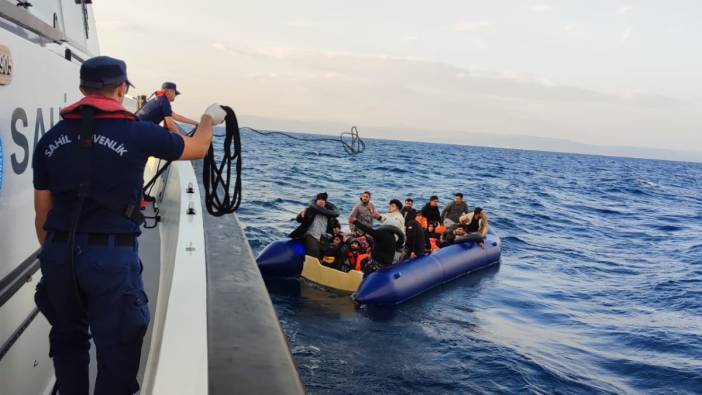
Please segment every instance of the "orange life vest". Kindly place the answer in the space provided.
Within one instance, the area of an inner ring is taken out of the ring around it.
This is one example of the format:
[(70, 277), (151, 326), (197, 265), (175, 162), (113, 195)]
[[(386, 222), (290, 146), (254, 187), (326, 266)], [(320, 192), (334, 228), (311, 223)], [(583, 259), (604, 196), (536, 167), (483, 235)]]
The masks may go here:
[(353, 270), (362, 271), (362, 266), (366, 263), (364, 262), (370, 258), (370, 254), (364, 253), (366, 254), (357, 254), (355, 265)]
[(431, 249), (431, 251), (435, 251), (439, 249), (439, 247), (437, 244), (438, 239), (434, 238), (429, 238)]

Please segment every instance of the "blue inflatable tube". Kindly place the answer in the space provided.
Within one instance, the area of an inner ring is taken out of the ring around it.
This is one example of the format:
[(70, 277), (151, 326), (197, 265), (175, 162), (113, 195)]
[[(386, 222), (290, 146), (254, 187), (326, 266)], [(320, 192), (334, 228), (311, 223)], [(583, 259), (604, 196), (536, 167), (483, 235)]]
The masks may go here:
[(358, 304), (376, 304), (381, 305), (398, 304), (437, 286), (467, 274), (487, 267), (499, 262), (501, 251), (501, 241), (495, 234), (489, 234), (485, 241), (484, 249), (474, 242), (468, 242), (445, 247), (428, 255), (409, 260), (375, 272), (366, 277), (353, 297)]
[(256, 261), (260, 271), (263, 275), (279, 277), (291, 277), (298, 276), (302, 273), (305, 256), (305, 252), (304, 247), (300, 241), (294, 240), (278, 240), (269, 245), (257, 256)]
[[(472, 272), (488, 267), (499, 262), (501, 254), (501, 239), (490, 231), (482, 249), (476, 242), (467, 242), (446, 247), (427, 255), (403, 262), (370, 274), (362, 282), (353, 297), (358, 304), (388, 305), (401, 303), (430, 289)], [(270, 245), (258, 256), (257, 261), (262, 274), (276, 276), (298, 276), (302, 271), (304, 260), (304, 247), (297, 241), (276, 241)]]

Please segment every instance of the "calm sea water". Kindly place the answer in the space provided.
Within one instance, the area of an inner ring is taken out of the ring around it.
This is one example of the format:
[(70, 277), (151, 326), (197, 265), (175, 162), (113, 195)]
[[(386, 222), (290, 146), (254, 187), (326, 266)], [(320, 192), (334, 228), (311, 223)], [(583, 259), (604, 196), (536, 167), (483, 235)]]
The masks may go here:
[(442, 207), (456, 190), (463, 192), (470, 207), (483, 206), (503, 242), (502, 265), (463, 278), (391, 309), (356, 309), (349, 298), (297, 279), (268, 281), (269, 291), (307, 391), (314, 393), (702, 393), (702, 164), (697, 164), (404, 142), (369, 140), (366, 152), (356, 157), (345, 156), (340, 145), (331, 143), (306, 144), (280, 137), (265, 137), (244, 133), (244, 203), (238, 213), (255, 253), (295, 228), (294, 217), (318, 191), (326, 191), (343, 212), (344, 222), (362, 189), (372, 191), (375, 204), (383, 209), (391, 198), (413, 197), (420, 207), (432, 193), (441, 196)]

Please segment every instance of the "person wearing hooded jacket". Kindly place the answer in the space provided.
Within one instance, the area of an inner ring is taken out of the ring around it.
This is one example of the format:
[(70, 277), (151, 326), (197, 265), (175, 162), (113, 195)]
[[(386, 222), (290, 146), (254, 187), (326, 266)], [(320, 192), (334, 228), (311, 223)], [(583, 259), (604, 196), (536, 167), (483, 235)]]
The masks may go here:
[(404, 240), (403, 233), (400, 231), (389, 230), (396, 228), (393, 226), (383, 226), (379, 228), (373, 228), (354, 219), (354, 224), (361, 230), (372, 237), (374, 241), (371, 254), (372, 261), (364, 266), (364, 273), (368, 274), (373, 271), (375, 271), (379, 268), (391, 266), (395, 259), (396, 251), (402, 247)]
[(288, 235), (292, 239), (301, 240), (304, 246), (307, 255), (320, 259), (323, 248), (322, 238), (333, 233), (334, 228), (339, 222), (335, 219), (340, 215), (335, 205), (327, 202), (328, 194), (324, 192), (318, 194), (309, 207), (301, 211), (295, 219), (301, 224)]
[(322, 249), (322, 255), (321, 264), (327, 266), (337, 269), (341, 269), (342, 263), (346, 260), (346, 256), (348, 248), (345, 244), (343, 236), (339, 234), (335, 234), (332, 238), (330, 243)]
[(426, 238), (424, 230), (416, 220), (416, 215), (414, 216), (408, 216), (405, 226), (406, 241), (405, 243), (406, 257), (413, 258), (424, 255), (426, 252), (425, 240)]

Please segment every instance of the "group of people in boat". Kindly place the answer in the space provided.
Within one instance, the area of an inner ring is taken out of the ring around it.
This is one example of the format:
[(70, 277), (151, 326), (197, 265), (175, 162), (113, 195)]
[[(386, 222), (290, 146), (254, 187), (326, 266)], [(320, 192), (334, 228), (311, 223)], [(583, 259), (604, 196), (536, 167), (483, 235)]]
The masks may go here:
[[(488, 232), (488, 217), (480, 206), (470, 210), (461, 193), (455, 193), (453, 199), (440, 211), (438, 196), (432, 196), (420, 211), (415, 210), (413, 198), (406, 198), (404, 204), (398, 199), (389, 200), (386, 212), (382, 213), (372, 204), (370, 191), (364, 191), (360, 196), (360, 201), (353, 208), (348, 218), (349, 232), (344, 232), (338, 219), (341, 213), (335, 205), (328, 201), (327, 192), (317, 194), (314, 200), (298, 214), (296, 219), (300, 224), (288, 237), (302, 241), (307, 255), (320, 259), (321, 264), (344, 271), (357, 270), (368, 273), (404, 260), (418, 257), (452, 244), (472, 241), (484, 248), (484, 239)], [(374, 221), (380, 223), (380, 227), (374, 227)]]

